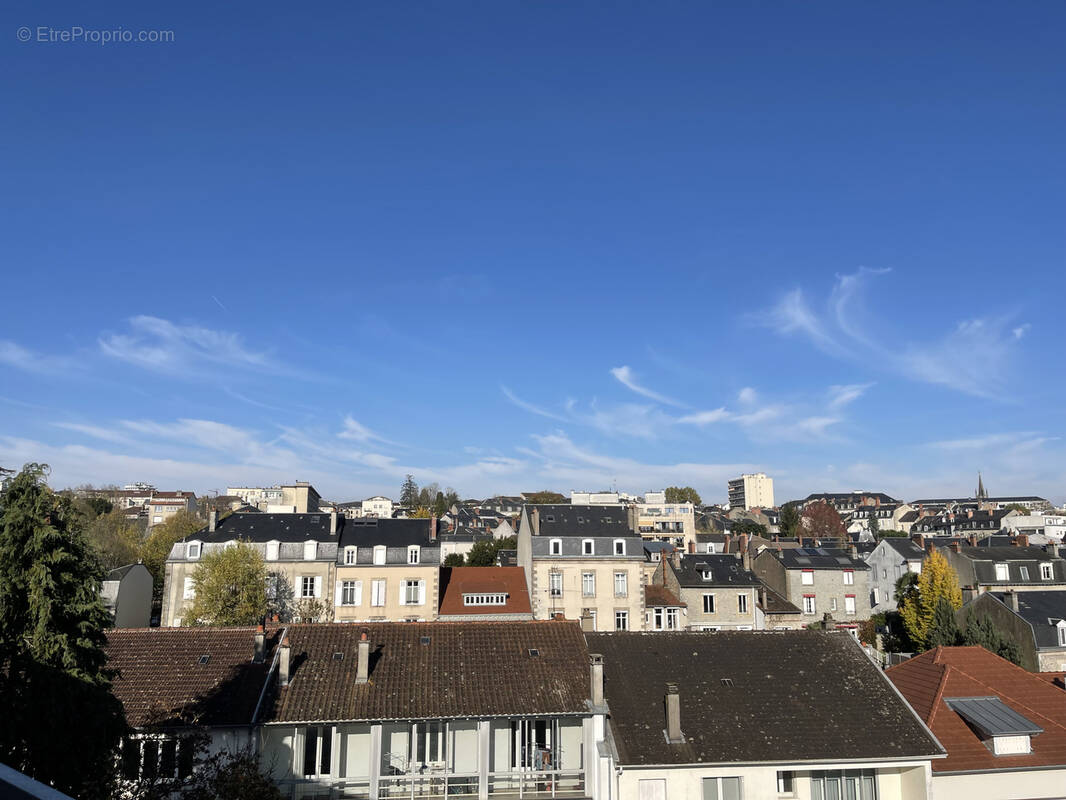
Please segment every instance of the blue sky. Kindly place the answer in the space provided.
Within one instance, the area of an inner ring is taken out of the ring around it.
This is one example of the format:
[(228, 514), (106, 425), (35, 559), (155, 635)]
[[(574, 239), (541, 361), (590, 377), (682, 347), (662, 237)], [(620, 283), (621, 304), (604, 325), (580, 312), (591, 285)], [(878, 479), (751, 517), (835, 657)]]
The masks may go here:
[[(56, 485), (144, 480), (197, 491), (304, 478), (336, 500), (397, 493), (404, 472), (474, 495), (545, 488), (638, 490), (691, 483), (709, 500), (724, 500), (726, 478), (758, 468), (775, 476), (778, 501), (815, 491), (871, 488), (909, 497), (972, 492), (980, 468), (992, 493), (1035, 493), (1066, 500), (1063, 323), (1066, 187), (1063, 41), (1066, 7), (1058, 3), (458, 3), (184, 4), (5, 3), (0, 241), (4, 303), (0, 327), (0, 465), (48, 461)], [(172, 43), (46, 41), (69, 28), (173, 31)]]

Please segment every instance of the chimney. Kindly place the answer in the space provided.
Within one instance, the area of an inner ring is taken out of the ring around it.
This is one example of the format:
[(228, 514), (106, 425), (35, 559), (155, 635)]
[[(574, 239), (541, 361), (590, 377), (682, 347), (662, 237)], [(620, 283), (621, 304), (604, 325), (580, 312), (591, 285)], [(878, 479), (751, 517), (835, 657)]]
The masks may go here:
[(685, 741), (681, 731), (680, 722), (680, 703), (678, 683), (666, 683), (665, 705), (666, 709), (666, 736), (669, 744), (681, 744)]
[(362, 684), (368, 683), (369, 677), (369, 649), (368, 630), (364, 628), (361, 632), (358, 644), (356, 684)]
[(282, 641), (280, 646), (279, 669), (279, 679), (281, 686), (288, 686), (290, 679), (291, 657), (291, 649), (286, 636)]
[(593, 618), (588, 609), (584, 609), (580, 617), (580, 627), (583, 632), (594, 632)]
[(853, 542), (848, 544), (848, 549), (849, 555), (853, 558), (858, 558), (857, 545)]
[(431, 542), (435, 542), (437, 539), (437, 517), (434, 513), (434, 515), (430, 517), (429, 526), (429, 538)]
[(1059, 545), (1052, 541), (1047, 544), (1045, 548), (1046, 552), (1053, 558), (1059, 557)]
[(740, 553), (743, 554), (747, 553), (748, 545), (748, 534), (745, 533), (740, 535), (738, 542), (738, 548)]
[(970, 510), (967, 510), (967, 518), (973, 519), (974, 513), (972, 509), (968, 509)]
[(955, 542), (951, 542), (950, 547), (951, 551), (955, 553), (960, 553), (961, 551), (960, 543), (957, 541), (953, 541)]
[(330, 534), (334, 536), (337, 532), (338, 524), (338, 512), (333, 510), (330, 514)]
[(723, 552), (727, 553), (730, 552), (730, 548), (731, 544), (732, 536), (730, 533), (726, 533), (725, 535)]
[(218, 519), (218, 514), (217, 510), (212, 509), (208, 514), (208, 530), (212, 532), (216, 531)]
[(742, 563), (742, 567), (746, 572), (750, 572), (752, 567), (751, 560), (751, 555), (749, 550), (745, 547), (742, 551), (741, 557)]
[(914, 543), (920, 548), (924, 550), (925, 548), (924, 538), (922, 534), (918, 533), (919, 534), (913, 534), (911, 538)]
[(688, 545), (688, 553), (693, 554), (696, 552), (696, 543), (689, 540)]
[(262, 663), (265, 656), (265, 633), (264, 626), (260, 623), (254, 636), (253, 663)]
[(603, 656), (599, 654), (590, 654), (590, 698), (593, 707), (598, 707), (604, 705), (604, 686), (603, 663)]
[(760, 586), (759, 590), (759, 598), (760, 604), (764, 611), (765, 611), (767, 607), (768, 597), (767, 590), (765, 586)]
[(1029, 546), (1029, 538), (1027, 534), (1019, 534), (1016, 539), (1020, 546), (1025, 547)]

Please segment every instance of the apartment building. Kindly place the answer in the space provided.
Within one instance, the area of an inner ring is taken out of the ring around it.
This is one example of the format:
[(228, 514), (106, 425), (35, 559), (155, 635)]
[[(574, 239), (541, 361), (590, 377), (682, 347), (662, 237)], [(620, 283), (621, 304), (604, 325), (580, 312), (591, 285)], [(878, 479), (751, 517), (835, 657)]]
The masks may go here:
[(225, 490), (227, 495), (241, 498), (247, 504), (270, 513), (314, 513), (320, 510), (321, 497), (310, 483), (297, 481), (293, 483), (268, 487), (229, 487)]
[(746, 553), (742, 556), (734, 555), (691, 554), (662, 559), (653, 578), (653, 584), (661, 585), (679, 597), (685, 608), (684, 628), (708, 631), (727, 630), (758, 630), (757, 608), (762, 583), (751, 570), (751, 560)]
[(520, 520), (518, 538), (518, 565), (525, 569), (535, 619), (550, 619), (559, 616), (574, 620), (585, 619), (591, 630), (643, 630), (645, 614), (643, 575), (644, 555), (643, 540), (629, 528), (626, 510), (620, 505), (614, 506), (561, 504), (557, 505), (526, 505)]
[(827, 612), (843, 627), (854, 627), (860, 621), (870, 618), (870, 566), (851, 551), (831, 548), (811, 548), (777, 549), (765, 549), (752, 560), (754, 572), (765, 584), (802, 610), (803, 615), (809, 622), (819, 620)]
[(696, 542), (695, 507), (691, 502), (677, 503), (667, 503), (664, 492), (647, 492), (642, 502), (633, 503), (628, 506), (629, 526), (647, 540), (665, 542), (687, 549), (688, 544)]
[(764, 473), (756, 473), (752, 474), (745, 474), (736, 479), (728, 481), (727, 487), (729, 504), (730, 508), (742, 508), (746, 510), (756, 507), (761, 508), (770, 508), (775, 506), (774, 497), (773, 480)]
[(193, 492), (181, 491), (155, 491), (146, 504), (149, 528), (163, 523), (176, 514), (183, 512), (196, 513), (198, 509), (196, 496)]

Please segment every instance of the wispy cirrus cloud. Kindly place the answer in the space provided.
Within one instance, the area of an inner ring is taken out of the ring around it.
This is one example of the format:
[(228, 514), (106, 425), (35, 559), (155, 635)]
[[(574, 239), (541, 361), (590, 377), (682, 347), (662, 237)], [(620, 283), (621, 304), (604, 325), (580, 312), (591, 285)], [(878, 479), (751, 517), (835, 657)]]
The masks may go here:
[(875, 384), (871, 383), (839, 385), (830, 386), (828, 391), (829, 397), (828, 404), (829, 408), (836, 409), (842, 408), (858, 399), (870, 388)]
[(687, 408), (687, 405), (640, 384), (629, 366), (624, 365), (610, 370), (611, 375), (617, 380), (632, 391), (643, 396), (665, 405), (681, 408)]
[(390, 440), (374, 432), (354, 419), (351, 415), (347, 415), (344, 419), (343, 424), (343, 429), (337, 434), (338, 438), (360, 442), (378, 442), (389, 445), (402, 446), (398, 443)]
[(32, 351), (10, 340), (0, 340), (0, 364), (27, 372), (42, 375), (52, 375), (80, 369), (80, 364), (74, 359), (63, 356), (48, 355)]

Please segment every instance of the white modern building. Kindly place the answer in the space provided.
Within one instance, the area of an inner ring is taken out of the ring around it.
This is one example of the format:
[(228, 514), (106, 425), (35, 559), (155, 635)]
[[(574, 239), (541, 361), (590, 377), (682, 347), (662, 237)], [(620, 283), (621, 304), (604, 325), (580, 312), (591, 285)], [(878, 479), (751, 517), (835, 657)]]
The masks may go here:
[(755, 473), (753, 474), (745, 474), (728, 482), (728, 499), (730, 508), (742, 508), (746, 510), (753, 508), (770, 508), (775, 507), (773, 485), (773, 480), (764, 473)]

